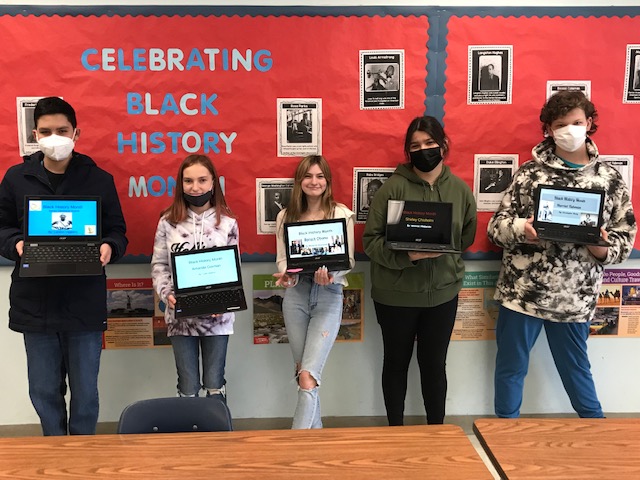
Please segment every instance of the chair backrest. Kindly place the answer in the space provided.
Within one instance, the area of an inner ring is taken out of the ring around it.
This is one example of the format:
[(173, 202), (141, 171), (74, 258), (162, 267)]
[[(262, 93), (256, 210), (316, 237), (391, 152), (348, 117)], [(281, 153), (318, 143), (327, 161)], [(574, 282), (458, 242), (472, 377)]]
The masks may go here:
[(118, 434), (159, 433), (170, 433), (200, 431), (198, 432), (232, 431), (232, 421), (230, 412), (226, 404), (218, 395), (207, 397), (174, 397), (143, 400), (132, 403), (123, 410), (119, 420), (118, 429)]

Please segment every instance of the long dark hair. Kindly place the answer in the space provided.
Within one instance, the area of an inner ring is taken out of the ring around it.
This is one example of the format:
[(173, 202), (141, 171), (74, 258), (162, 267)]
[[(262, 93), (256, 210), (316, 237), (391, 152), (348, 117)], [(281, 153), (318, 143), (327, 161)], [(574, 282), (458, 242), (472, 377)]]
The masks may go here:
[(221, 214), (234, 218), (234, 216), (227, 204), (220, 184), (218, 175), (214, 166), (210, 158), (205, 155), (197, 155), (193, 154), (186, 157), (182, 162), (179, 168), (177, 177), (175, 190), (172, 204), (161, 213), (170, 223), (176, 224), (186, 219), (189, 206), (183, 196), (184, 191), (183, 186), (183, 173), (185, 169), (194, 165), (202, 165), (210, 172), (213, 178), (213, 195), (210, 201), (216, 211), (216, 225), (219, 225), (221, 218)]
[(306, 196), (302, 190), (301, 183), (307, 173), (311, 167), (317, 164), (324, 175), (327, 184), (326, 188), (321, 197), (321, 207), (324, 212), (325, 219), (331, 217), (336, 204), (332, 192), (332, 179), (330, 167), (326, 159), (321, 155), (310, 155), (303, 158), (297, 166), (292, 194), (285, 213), (285, 223), (298, 221), (301, 215), (307, 211), (308, 207)]
[(410, 161), (410, 147), (413, 135), (417, 131), (421, 131), (426, 133), (441, 147), (443, 154), (443, 158), (446, 158), (449, 151), (449, 139), (446, 135), (444, 129), (435, 117), (429, 116), (421, 116), (413, 119), (408, 127), (405, 138), (404, 151), (407, 161)]

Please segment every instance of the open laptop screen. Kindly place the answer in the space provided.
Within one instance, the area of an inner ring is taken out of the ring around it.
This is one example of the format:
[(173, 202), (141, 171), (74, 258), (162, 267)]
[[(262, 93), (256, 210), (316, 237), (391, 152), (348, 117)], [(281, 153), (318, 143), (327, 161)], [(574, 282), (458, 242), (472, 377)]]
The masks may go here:
[(344, 228), (345, 222), (341, 219), (337, 219), (316, 223), (300, 223), (286, 224), (289, 253), (291, 259), (301, 258), (312, 255), (335, 256), (339, 256), (345, 254), (345, 233)]
[(599, 190), (586, 190), (540, 185), (535, 218), (537, 223), (552, 225), (565, 226), (589, 227), (598, 229), (602, 223), (601, 220), (604, 192)]
[(25, 236), (28, 241), (54, 241), (61, 238), (73, 241), (88, 241), (100, 239), (100, 197), (27, 197), (25, 207)]
[(443, 202), (388, 200), (386, 238), (387, 242), (413, 242), (417, 244), (423, 243), (449, 245), (451, 244), (452, 226), (452, 204)]
[(235, 246), (226, 246), (200, 250), (196, 250), (177, 253), (172, 255), (174, 282), (175, 292), (183, 292), (187, 290), (202, 290), (213, 288), (240, 286), (242, 282), (239, 270), (239, 260)]
[(311, 272), (321, 266), (325, 266), (329, 269), (349, 269), (349, 253), (347, 241), (346, 222), (344, 218), (335, 218), (316, 221), (285, 223), (284, 228), (285, 247), (287, 259), (287, 266), (289, 270), (300, 269)]

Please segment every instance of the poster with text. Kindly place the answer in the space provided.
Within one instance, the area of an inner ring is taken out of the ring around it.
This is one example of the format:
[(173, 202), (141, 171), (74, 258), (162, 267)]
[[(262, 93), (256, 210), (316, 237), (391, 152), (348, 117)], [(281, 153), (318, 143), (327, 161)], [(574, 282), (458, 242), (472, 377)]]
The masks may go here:
[(108, 314), (107, 329), (104, 333), (104, 349), (148, 348), (160, 345), (166, 345), (166, 327), (162, 318), (162, 325), (156, 325), (155, 316), (156, 304), (151, 278), (137, 278), (135, 279), (107, 279), (107, 310)]

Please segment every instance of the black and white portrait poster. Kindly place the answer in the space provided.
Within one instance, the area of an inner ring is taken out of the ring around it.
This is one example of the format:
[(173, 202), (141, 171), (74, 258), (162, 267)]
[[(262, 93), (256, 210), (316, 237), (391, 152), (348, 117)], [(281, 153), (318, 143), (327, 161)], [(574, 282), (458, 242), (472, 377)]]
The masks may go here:
[(581, 91), (589, 100), (591, 97), (591, 80), (566, 80), (562, 81), (558, 80), (549, 80), (547, 83), (546, 98), (547, 100), (554, 94), (560, 91)]
[(278, 129), (277, 133), (278, 143), (278, 157), (317, 155), (322, 154), (322, 99), (316, 98), (314, 99), (277, 99), (278, 117)]
[(404, 50), (360, 50), (360, 109), (404, 109)]
[(287, 207), (293, 187), (294, 180), (290, 178), (256, 178), (256, 208), (257, 234), (273, 234), (276, 230), (276, 218), (279, 212)]
[(33, 154), (41, 149), (32, 131), (35, 129), (34, 116), (34, 112), (36, 103), (41, 97), (17, 97), (17, 122), (19, 142), (19, 148), (21, 156)]
[(504, 193), (509, 186), (514, 174), (518, 167), (518, 160), (519, 156), (516, 154), (476, 154), (474, 157), (475, 168), (474, 183), (474, 191), (478, 211), (485, 211), (494, 212), (499, 205), (503, 197)]
[(623, 103), (640, 103), (640, 45), (635, 44), (633, 45), (627, 45), (626, 64), (626, 70)]
[(393, 174), (394, 168), (354, 168), (353, 210), (356, 214), (356, 223), (362, 223), (366, 222), (369, 209), (373, 197), (388, 178)]
[(616, 169), (622, 176), (628, 188), (630, 198), (632, 197), (633, 187), (633, 163), (634, 155), (599, 155), (599, 159)]
[(490, 45), (488, 46), (468, 46), (468, 104), (512, 104), (512, 69), (513, 45)]

